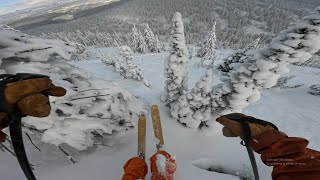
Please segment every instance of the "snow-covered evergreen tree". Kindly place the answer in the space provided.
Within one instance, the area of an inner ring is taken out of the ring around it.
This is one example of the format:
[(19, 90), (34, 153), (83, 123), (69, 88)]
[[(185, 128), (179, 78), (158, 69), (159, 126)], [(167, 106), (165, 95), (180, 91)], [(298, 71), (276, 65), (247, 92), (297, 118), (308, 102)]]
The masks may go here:
[(199, 50), (197, 55), (202, 58), (200, 64), (199, 62), (198, 66), (207, 67), (213, 66), (214, 57), (215, 53), (216, 41), (217, 41), (216, 34), (216, 22), (214, 22), (212, 29), (212, 30), (205, 40), (202, 44), (201, 48)]
[[(275, 85), (281, 74), (285, 73), (290, 70), (286, 67), (291, 63), (304, 62), (309, 59), (320, 50), (320, 7), (318, 7), (315, 13), (312, 15), (305, 17), (302, 22), (281, 32), (280, 34), (273, 39), (269, 45), (262, 49), (247, 51), (231, 62), (224, 68), (226, 76), (222, 79), (225, 85), (215, 87), (216, 92), (224, 92), (220, 94), (217, 93), (213, 101), (218, 101), (223, 100), (223, 107), (218, 104), (216, 113), (223, 113), (238, 112), (245, 107), (249, 105), (249, 103), (257, 101), (260, 97), (260, 88), (269, 88)], [(228, 87), (224, 89), (223, 87)]]
[(223, 63), (221, 63), (218, 67), (218, 69), (222, 71), (223, 74), (227, 73), (233, 68), (229, 66), (234, 63), (243, 63), (246, 56), (246, 52), (251, 50), (255, 50), (259, 48), (260, 47), (260, 43), (261, 37), (259, 37), (249, 44), (247, 46), (245, 49), (242, 49), (238, 50), (234, 53), (225, 59), (224, 59)]
[(134, 26), (131, 30), (131, 35), (130, 33), (131, 37), (131, 47), (135, 50), (139, 49), (138, 48), (139, 40), (139, 34), (138, 30), (135, 25), (134, 23)]
[(115, 56), (112, 60), (113, 61), (112, 65), (114, 66), (115, 70), (115, 71), (119, 72), (122, 77), (127, 78), (127, 74), (126, 76), (127, 72), (126, 63), (125, 59), (120, 57), (116, 55)]
[[(220, 68), (223, 72), (221, 79), (222, 83), (214, 86), (210, 95), (212, 117), (216, 117), (226, 113), (239, 112), (251, 103), (260, 99), (260, 89), (273, 87), (277, 82), (281, 74), (288, 72), (287, 66), (291, 63), (304, 62), (320, 51), (320, 6), (313, 15), (305, 17), (302, 22), (288, 29), (283, 31), (271, 41), (269, 45), (261, 49), (242, 51), (229, 58)], [(188, 126), (193, 127), (202, 126), (197, 119), (205, 118), (203, 113), (198, 113), (193, 109), (200, 103), (189, 103), (191, 99), (191, 92), (180, 96), (178, 101), (171, 105), (171, 115)], [(211, 125), (215, 118), (211, 118), (203, 124)], [(209, 111), (201, 111), (203, 112), (210, 112)]]
[(211, 96), (213, 83), (213, 74), (212, 69), (209, 69), (203, 77), (197, 82), (192, 90), (185, 95), (182, 95), (177, 102), (173, 104), (171, 111), (171, 115), (182, 123), (189, 127), (194, 128), (199, 127), (201, 123), (204, 124), (211, 119), (212, 115), (212, 100)]
[(172, 43), (171, 41), (172, 48), (170, 56), (166, 59), (165, 66), (165, 74), (166, 80), (165, 85), (166, 95), (165, 99), (166, 103), (170, 105), (178, 99), (182, 95), (187, 91), (187, 73), (188, 75), (187, 68), (188, 54), (184, 34), (184, 26), (181, 18), (181, 14), (177, 12), (173, 18)]
[(141, 53), (145, 53), (148, 52), (148, 46), (143, 35), (139, 29), (138, 34), (138, 38), (137, 51)]
[(141, 68), (137, 65), (133, 59), (132, 55), (132, 51), (130, 47), (126, 46), (122, 46), (121, 48), (120, 46), (120, 53), (124, 59), (125, 61), (125, 77), (130, 77), (137, 80), (143, 80), (143, 77)]
[(155, 52), (156, 50), (156, 41), (155, 36), (148, 24), (147, 23), (147, 27), (144, 30), (144, 35), (145, 41), (147, 45), (150, 52)]
[(158, 52), (159, 53), (161, 49), (161, 46), (158, 35), (155, 35), (155, 41), (154, 48), (155, 48), (154, 52)]
[(261, 44), (260, 40), (261, 42), (261, 37), (259, 37), (257, 38), (248, 45), (245, 49), (245, 50), (249, 50), (256, 49), (260, 48), (260, 42)]

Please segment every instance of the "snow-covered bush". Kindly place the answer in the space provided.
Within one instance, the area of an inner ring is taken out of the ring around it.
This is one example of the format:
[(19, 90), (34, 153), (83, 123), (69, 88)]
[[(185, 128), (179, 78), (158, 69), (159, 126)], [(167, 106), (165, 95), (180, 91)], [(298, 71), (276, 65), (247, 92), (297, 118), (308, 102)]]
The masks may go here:
[(85, 150), (93, 145), (94, 137), (92, 133), (97, 133), (101, 134), (106, 133), (110, 134), (114, 131), (118, 131), (125, 130), (135, 125), (134, 121), (140, 113), (144, 111), (144, 107), (142, 103), (128, 92), (116, 85), (93, 77), (88, 73), (67, 63), (75, 49), (64, 42), (59, 40), (50, 40), (33, 37), (17, 32), (5, 30), (0, 30), (0, 47), (1, 73), (8, 73), (12, 74), (19, 73), (35, 73), (48, 75), (57, 86), (62, 86), (67, 90), (67, 94), (63, 97), (50, 97), (50, 101), (52, 106), (52, 113), (47, 117), (43, 118), (27, 117), (23, 118), (23, 122), (24, 126), (37, 129), (42, 133), (42, 141), (56, 145), (65, 143), (79, 150)]
[(188, 72), (187, 71), (188, 53), (185, 41), (184, 32), (184, 26), (181, 18), (181, 14), (177, 12), (174, 16), (172, 22), (173, 20), (172, 41), (172, 49), (169, 56), (166, 60), (165, 65), (165, 70), (164, 74), (166, 78), (165, 84), (166, 96), (163, 100), (170, 105), (174, 102), (177, 101), (180, 96), (184, 94), (187, 90), (187, 76)]
[(200, 81), (196, 83), (195, 87), (191, 91), (184, 95), (180, 96), (177, 102), (173, 103), (171, 111), (171, 115), (176, 119), (178, 119), (182, 123), (189, 127), (195, 128), (199, 127), (202, 122), (205, 122), (211, 119), (212, 112), (212, 99), (211, 97), (213, 81), (213, 76), (212, 69), (209, 69), (203, 77), (201, 77)]
[(215, 50), (217, 38), (216, 37), (216, 22), (214, 22), (212, 29), (212, 30), (205, 40), (201, 45), (201, 47), (198, 52), (197, 56), (202, 58), (200, 62), (199, 61), (198, 66), (211, 68), (212, 66), (213, 68), (213, 62), (215, 58)]

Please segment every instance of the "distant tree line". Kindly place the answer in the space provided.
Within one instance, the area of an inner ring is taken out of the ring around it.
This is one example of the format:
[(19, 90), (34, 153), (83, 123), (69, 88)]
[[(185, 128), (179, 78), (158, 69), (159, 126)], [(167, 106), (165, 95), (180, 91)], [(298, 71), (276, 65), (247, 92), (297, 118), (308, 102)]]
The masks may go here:
[(187, 44), (201, 44), (213, 26), (213, 23), (216, 22), (217, 47), (243, 48), (258, 37), (262, 37), (261, 40), (262, 44), (268, 43), (275, 34), (284, 29), (301, 17), (307, 14), (307, 12), (320, 4), (319, 0), (240, 0), (203, 0), (199, 1), (189, 0), (131, 0), (102, 12), (63, 23), (47, 25), (28, 30), (27, 33), (35, 35), (53, 33), (74, 33), (79, 30), (81, 33), (90, 32), (98, 36), (102, 33), (107, 35), (103, 41), (106, 41), (108, 45), (113, 46), (116, 44), (123, 45), (128, 45), (131, 37), (130, 33), (133, 26), (144, 27), (148, 24), (153, 31), (154, 34), (159, 36), (159, 41), (165, 43), (169, 43), (170, 31), (170, 23), (172, 14), (179, 11), (183, 16), (183, 20), (185, 27), (185, 36)]

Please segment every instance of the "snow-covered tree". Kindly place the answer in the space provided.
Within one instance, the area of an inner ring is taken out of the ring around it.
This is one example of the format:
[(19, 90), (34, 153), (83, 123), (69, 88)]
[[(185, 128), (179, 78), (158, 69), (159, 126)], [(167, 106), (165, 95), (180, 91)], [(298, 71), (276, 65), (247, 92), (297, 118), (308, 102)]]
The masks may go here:
[(139, 29), (138, 34), (138, 38), (137, 51), (141, 53), (145, 53), (148, 52), (148, 46), (143, 35)]
[[(263, 88), (271, 88), (276, 84), (281, 74), (285, 73), (289, 70), (287, 66), (291, 63), (304, 62), (320, 51), (320, 6), (313, 15), (305, 17), (302, 22), (288, 29), (283, 31), (271, 41), (269, 45), (261, 49), (243, 51), (229, 58), (227, 63), (220, 67), (223, 72), (221, 79), (222, 83), (214, 86), (211, 95), (212, 111), (212, 117), (217, 117), (223, 114), (234, 112), (239, 112), (251, 103), (260, 99), (260, 90)], [(181, 95), (178, 101), (171, 106), (171, 115), (188, 126), (191, 127), (197, 127), (196, 125), (201, 123), (196, 119), (198, 115), (194, 115), (193, 106), (188, 100), (188, 94)], [(215, 118), (210, 118), (205, 124), (210, 126)], [(202, 119), (203, 113), (199, 115)]]
[(260, 97), (260, 88), (269, 88), (275, 85), (281, 74), (289, 71), (290, 70), (286, 67), (291, 63), (303, 62), (311, 58), (313, 54), (319, 52), (320, 48), (320, 7), (318, 7), (313, 15), (305, 17), (302, 22), (288, 29), (283, 31), (271, 41), (271, 43), (262, 49), (247, 51), (235, 61), (231, 63), (225, 68), (227, 76), (222, 79), (225, 85), (215, 87), (215, 91), (224, 92), (216, 95), (215, 99), (218, 101), (223, 100), (225, 107), (217, 106), (216, 112), (217, 114), (221, 113), (238, 112), (245, 107), (249, 105), (249, 103), (257, 101)]
[(184, 34), (184, 26), (181, 18), (181, 14), (177, 12), (173, 18), (172, 43), (171, 41), (172, 49), (170, 55), (166, 60), (165, 65), (165, 74), (166, 80), (165, 85), (166, 95), (165, 99), (166, 103), (170, 105), (178, 99), (182, 95), (187, 91), (187, 73), (188, 75), (187, 68), (188, 54)]
[(132, 51), (130, 47), (126, 46), (122, 46), (121, 48), (120, 46), (120, 53), (123, 58), (124, 58), (125, 62), (125, 77), (130, 77), (137, 80), (143, 80), (142, 70), (141, 69), (136, 63), (133, 59), (132, 55)]
[(155, 47), (154, 52), (158, 52), (159, 53), (161, 49), (161, 46), (158, 35), (155, 35), (155, 38), (154, 49)]
[(244, 49), (237, 50), (237, 51), (229, 56), (225, 59), (224, 59), (223, 63), (221, 63), (218, 67), (219, 70), (222, 71), (222, 74), (228, 73), (232, 68), (230, 66), (231, 64), (238, 63), (243, 63), (245, 58), (246, 58), (246, 52), (251, 50), (255, 50), (260, 47), (260, 43), (261, 37), (260, 37), (256, 39), (252, 42)]
[(182, 123), (189, 127), (194, 128), (200, 127), (201, 122), (203, 125), (207, 121), (211, 119), (212, 113), (212, 100), (211, 96), (213, 83), (213, 73), (211, 68), (206, 73), (195, 85), (193, 89), (185, 95), (182, 95), (177, 102), (174, 103), (171, 110), (171, 115)]
[(131, 30), (130, 37), (131, 35), (131, 47), (135, 50), (139, 49), (138, 48), (139, 40), (139, 34), (138, 30), (135, 25), (134, 23), (134, 26)]
[(245, 50), (249, 50), (256, 49), (260, 48), (261, 41), (261, 37), (259, 37), (257, 38), (248, 45), (245, 49)]
[(199, 62), (198, 66), (207, 67), (213, 66), (213, 62), (215, 57), (214, 58), (215, 53), (216, 41), (217, 41), (216, 34), (216, 22), (214, 22), (212, 29), (212, 30), (208, 36), (207, 36), (205, 40), (202, 44), (200, 49), (199, 50), (197, 55), (202, 58), (200, 64)]
[(155, 36), (148, 24), (147, 24), (146, 28), (144, 30), (144, 35), (145, 41), (147, 45), (150, 52), (156, 52), (156, 41)]
[(113, 63), (112, 64), (115, 69), (115, 71), (119, 72), (122, 77), (127, 78), (126, 71), (127, 73), (126, 67), (126, 63), (125, 59), (120, 57), (116, 55), (115, 55), (113, 59), (112, 60)]

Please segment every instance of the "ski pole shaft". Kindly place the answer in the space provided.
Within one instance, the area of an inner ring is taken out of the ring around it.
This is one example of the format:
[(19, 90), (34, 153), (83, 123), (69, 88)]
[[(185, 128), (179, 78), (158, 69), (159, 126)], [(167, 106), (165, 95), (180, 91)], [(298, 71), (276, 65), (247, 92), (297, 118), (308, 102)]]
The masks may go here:
[(36, 180), (35, 175), (34, 175), (27, 157), (24, 146), (22, 134), (21, 118), (22, 117), (14, 113), (10, 114), (9, 115), (9, 120), (10, 122), (9, 127), (12, 144), (14, 150), (16, 155), (16, 157), (20, 165), (20, 166), (28, 180)]

